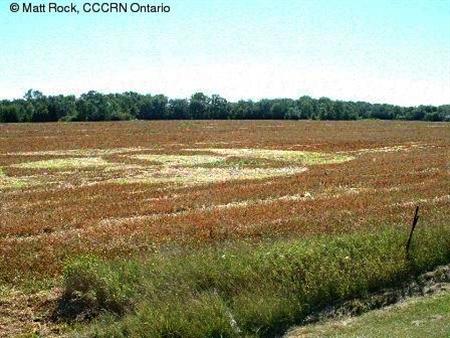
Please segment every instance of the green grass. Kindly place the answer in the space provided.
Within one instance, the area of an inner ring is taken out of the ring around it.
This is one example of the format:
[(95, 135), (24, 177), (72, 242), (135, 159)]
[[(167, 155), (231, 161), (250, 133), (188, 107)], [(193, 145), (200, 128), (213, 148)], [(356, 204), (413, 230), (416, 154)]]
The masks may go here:
[(372, 290), (400, 282), (411, 275), (450, 261), (450, 228), (446, 226), (422, 226), (415, 235), (411, 261), (405, 258), (404, 245), (407, 238), (404, 229), (389, 228), (369, 233), (357, 233), (340, 236), (323, 236), (311, 239), (283, 241), (261, 244), (257, 247), (240, 243), (228, 248), (198, 250), (188, 254), (156, 255), (144, 261), (132, 260), (126, 261), (104, 262), (92, 257), (82, 257), (68, 262), (64, 274), (65, 292), (62, 310), (66, 315), (84, 313), (91, 316), (98, 316), (91, 325), (78, 327), (78, 334), (89, 336), (113, 337), (271, 337), (284, 331), (304, 318), (308, 314), (323, 307), (331, 302), (364, 295)]
[(430, 297), (415, 298), (403, 303), (380, 310), (373, 311), (349, 320), (333, 321), (301, 328), (292, 332), (289, 337), (359, 337), (370, 337), (374, 338), (395, 337), (422, 338), (422, 337), (437, 338), (441, 338), (450, 337), (450, 290)]

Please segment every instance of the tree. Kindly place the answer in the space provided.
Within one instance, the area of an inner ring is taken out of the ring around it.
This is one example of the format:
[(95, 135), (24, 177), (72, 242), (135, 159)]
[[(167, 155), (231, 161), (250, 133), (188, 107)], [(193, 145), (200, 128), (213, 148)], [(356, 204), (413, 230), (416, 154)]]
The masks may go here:
[(86, 94), (81, 95), (80, 99), (78, 100), (76, 105), (78, 113), (76, 119), (80, 121), (94, 121), (111, 120), (112, 115), (113, 111), (111, 102), (103, 95), (95, 91), (91, 91)]
[(297, 105), (300, 111), (300, 118), (305, 119), (312, 119), (315, 114), (315, 106), (314, 101), (311, 97), (307, 96), (303, 96), (297, 101)]
[(212, 95), (210, 102), (209, 112), (209, 116), (207, 116), (211, 119), (226, 119), (229, 117), (230, 113), (230, 108), (228, 103), (226, 99), (223, 98), (218, 95)]
[(48, 113), (51, 121), (57, 121), (62, 120), (68, 117), (76, 116), (76, 99), (74, 95), (67, 96), (59, 95), (57, 96), (52, 96), (48, 97)]
[(30, 89), (25, 93), (24, 98), (25, 100), (30, 101), (31, 101), (39, 99), (45, 98), (45, 97), (42, 92), (36, 90)]
[(378, 119), (424, 120), (431, 121), (450, 121), (450, 105), (435, 106), (425, 105), (414, 107), (404, 107), (387, 104), (373, 104), (366, 102), (357, 102), (333, 100), (326, 97), (315, 99), (308, 96), (303, 96), (296, 100), (284, 98), (278, 99), (262, 99), (257, 102), (241, 100), (237, 102), (230, 102), (218, 95), (208, 96), (200, 92), (193, 94), (190, 99), (169, 99), (163, 95), (144, 95), (133, 92), (127, 92), (119, 94), (103, 94), (93, 91), (83, 94), (78, 98), (73, 95), (67, 95), (46, 96), (38, 90), (29, 89), (22, 99), (0, 101), (0, 122), (38, 122), (61, 121), (95, 121), (139, 119), (291, 119), (347, 120), (373, 118)]
[(43, 95), (40, 91), (30, 89), (25, 93), (24, 98), (27, 102), (29, 110), (29, 115), (28, 117), (31, 122), (47, 122), (54, 121), (50, 115), (48, 109), (48, 101), (47, 97)]
[(232, 104), (230, 104), (230, 118), (233, 119), (251, 119), (255, 118), (256, 115), (254, 102), (250, 100), (248, 101), (241, 100), (236, 103)]
[(146, 95), (142, 100), (138, 116), (142, 119), (152, 120), (155, 119), (164, 119), (166, 115), (166, 112), (168, 101), (167, 97), (163, 95), (155, 95), (157, 96)]
[(286, 101), (287, 100), (276, 100), (272, 105), (270, 109), (270, 118), (273, 119), (284, 119), (287, 114), (288, 110), (288, 105)]
[(325, 97), (321, 97), (318, 101), (318, 107), (317, 118), (321, 120), (326, 120), (333, 119), (334, 115), (333, 107), (333, 103), (330, 99)]
[(189, 102), (185, 99), (171, 99), (173, 100), (169, 100), (169, 102), (167, 112), (167, 118), (170, 119), (189, 119)]
[(15, 105), (0, 105), (0, 122), (3, 123), (8, 123), (19, 122), (19, 110), (17, 106)]
[(120, 94), (115, 94), (113, 98), (117, 104), (119, 108), (122, 115), (131, 118), (137, 118), (139, 114), (140, 106), (142, 95), (135, 92), (127, 92)]
[(301, 112), (298, 106), (292, 106), (294, 107), (289, 107), (289, 108), (285, 116), (286, 119), (296, 120), (301, 119)]
[(207, 118), (208, 114), (209, 106), (210, 102), (210, 98), (204, 94), (200, 92), (199, 92), (192, 95), (189, 104), (189, 113), (191, 118), (194, 119), (203, 119)]
[(255, 115), (256, 115), (258, 119), (270, 119), (271, 117), (271, 113), (272, 103), (270, 100), (266, 99), (262, 99), (255, 104), (256, 108)]

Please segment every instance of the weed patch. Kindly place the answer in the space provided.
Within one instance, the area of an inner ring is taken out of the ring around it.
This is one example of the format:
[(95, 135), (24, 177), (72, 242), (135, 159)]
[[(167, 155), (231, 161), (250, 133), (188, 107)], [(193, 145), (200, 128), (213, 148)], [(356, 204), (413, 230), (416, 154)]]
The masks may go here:
[(65, 269), (65, 303), (85, 304), (82, 311), (111, 314), (102, 315), (90, 325), (85, 333), (94, 336), (111, 336), (142, 335), (152, 337), (178, 336), (183, 337), (236, 337), (243, 336), (270, 337), (282, 332), (292, 325), (299, 322), (312, 312), (338, 300), (359, 296), (381, 287), (398, 283), (407, 276), (416, 274), (430, 267), (447, 262), (450, 258), (450, 228), (425, 228), (416, 234), (412, 260), (408, 261), (404, 255), (405, 232), (394, 229), (381, 230), (375, 233), (358, 233), (334, 237), (323, 236), (307, 240), (282, 241), (271, 244), (263, 244), (256, 248), (242, 244), (228, 249), (204, 249), (188, 255), (165, 257), (157, 255), (146, 261), (134, 261), (106, 263), (91, 257), (86, 257), (70, 262)]

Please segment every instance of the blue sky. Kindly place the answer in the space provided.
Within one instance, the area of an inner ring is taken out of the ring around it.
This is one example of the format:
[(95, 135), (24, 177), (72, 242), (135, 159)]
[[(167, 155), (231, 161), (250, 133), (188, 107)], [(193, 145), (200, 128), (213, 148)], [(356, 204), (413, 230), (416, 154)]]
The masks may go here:
[[(217, 93), (231, 100), (268, 97), (328, 96), (335, 99), (360, 100), (408, 105), (450, 103), (450, 0), (400, 1), (334, 0), (282, 0), (170, 0), (163, 2), (172, 7), (169, 14), (85, 14), (75, 15), (10, 13), (9, 5), (17, 0), (1, 0), (0, 8), (0, 98), (21, 97), (28, 88), (36, 88), (47, 94), (80, 94), (92, 89), (102, 92), (121, 92), (131, 90), (143, 93), (162, 93), (172, 97), (188, 97), (194, 92)], [(74, 1), (80, 8), (85, 1)], [(137, 1), (143, 4), (161, 2)]]

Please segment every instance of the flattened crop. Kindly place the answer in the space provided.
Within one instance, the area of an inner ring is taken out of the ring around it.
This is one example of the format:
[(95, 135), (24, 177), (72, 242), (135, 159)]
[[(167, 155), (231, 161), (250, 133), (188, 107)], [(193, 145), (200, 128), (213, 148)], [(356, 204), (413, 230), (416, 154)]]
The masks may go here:
[(109, 155), (119, 154), (139, 151), (148, 150), (152, 150), (149, 148), (131, 147), (129, 148), (123, 148), (101, 149), (80, 149), (58, 150), (39, 151), (27, 152), (10, 152), (3, 155), (18, 156), (78, 156), (89, 157)]
[(101, 158), (93, 157), (87, 157), (83, 158), (73, 158), (55, 159), (36, 161), (30, 162), (26, 162), (14, 165), (14, 167), (28, 169), (71, 169), (93, 167), (103, 167), (108, 165), (108, 162)]
[[(175, 183), (185, 185), (194, 185), (235, 180), (260, 179), (293, 175), (303, 172), (307, 170), (303, 165), (308, 165), (332, 163), (339, 163), (354, 159), (350, 156), (327, 154), (326, 153), (280, 150), (256, 149), (247, 148), (237, 149), (205, 148), (201, 149), (188, 149), (192, 151), (214, 152), (216, 155), (177, 155), (143, 154), (128, 156), (132, 158), (149, 161), (160, 165), (152, 164), (145, 173), (141, 173), (137, 176), (116, 179), (115, 182), (126, 183), (152, 183), (156, 184), (167, 183)], [(258, 160), (266, 160), (281, 163), (282, 167), (258, 167)], [(243, 161), (251, 161), (251, 167), (234, 163), (226, 163), (229, 158), (239, 159)]]
[(132, 158), (150, 161), (159, 163), (164, 165), (171, 166), (197, 166), (199, 165), (215, 163), (223, 160), (223, 157), (219, 156), (205, 155), (166, 155), (146, 154), (141, 155), (133, 155), (128, 157)]
[[(99, 169), (99, 174), (103, 181), (114, 182), (124, 184), (133, 183), (156, 184), (174, 184), (186, 186), (240, 180), (263, 179), (293, 175), (306, 171), (306, 165), (339, 163), (351, 160), (353, 156), (317, 152), (247, 148), (204, 148), (190, 149), (194, 154), (157, 154), (139, 153), (126, 154), (133, 151), (148, 150), (144, 148), (115, 148), (110, 149), (77, 149), (62, 151), (52, 151), (42, 152), (49, 156), (66, 156), (70, 154), (75, 157), (65, 158), (52, 158), (36, 161), (30, 161), (12, 165), (13, 168), (26, 169), (69, 170), (88, 168)], [(3, 175), (0, 187), (14, 188), (28, 184), (26, 178), (13, 178)], [(121, 162), (120, 158), (137, 159), (145, 162), (138, 165)], [(110, 162), (102, 155), (109, 155), (123, 153), (114, 162)], [(57, 181), (68, 179), (57, 174), (55, 177)], [(80, 172), (81, 176), (76, 178), (83, 182), (84, 173)], [(32, 154), (36, 156), (37, 152), (21, 154)], [(87, 156), (88, 153), (95, 156)]]
[(252, 148), (204, 148), (202, 149), (188, 149), (191, 151), (206, 151), (226, 156), (232, 156), (246, 158), (256, 158), (280, 161), (284, 162), (301, 164), (305, 165), (328, 164), (347, 162), (355, 158), (354, 157), (340, 154), (339, 155), (326, 153), (305, 151), (281, 150), (260, 149)]
[(28, 180), (19, 178), (11, 177), (7, 176), (1, 168), (0, 169), (0, 189), (1, 189), (21, 188), (27, 185), (27, 181)]
[(114, 182), (125, 184), (132, 183), (160, 184), (163, 183), (174, 183), (184, 185), (194, 185), (228, 181), (233, 180), (264, 179), (274, 177), (293, 175), (306, 171), (307, 169), (303, 167), (268, 168), (242, 168), (238, 169), (230, 168), (203, 168), (199, 167), (195, 168), (190, 167), (188, 168), (163, 167), (159, 170), (149, 171), (143, 174), (126, 178), (115, 179)]

